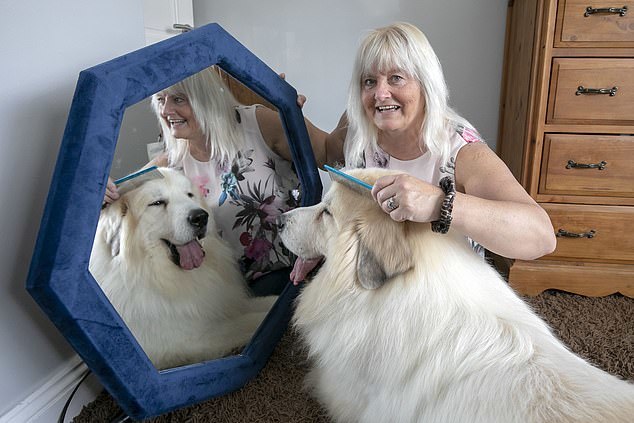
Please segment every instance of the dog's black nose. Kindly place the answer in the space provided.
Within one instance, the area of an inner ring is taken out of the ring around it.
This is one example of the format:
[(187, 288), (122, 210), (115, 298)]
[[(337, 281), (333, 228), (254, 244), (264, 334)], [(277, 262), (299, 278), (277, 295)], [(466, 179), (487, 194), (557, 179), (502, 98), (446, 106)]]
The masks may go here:
[(198, 229), (205, 228), (208, 222), (208, 214), (205, 210), (201, 209), (195, 209), (190, 212), (188, 218), (188, 222), (194, 227)]

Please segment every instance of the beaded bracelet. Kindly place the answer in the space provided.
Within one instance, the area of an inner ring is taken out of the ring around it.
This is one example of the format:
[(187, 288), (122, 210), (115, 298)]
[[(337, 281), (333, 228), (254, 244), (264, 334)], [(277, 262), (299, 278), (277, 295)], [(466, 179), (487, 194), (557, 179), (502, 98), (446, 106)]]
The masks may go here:
[(440, 180), (439, 185), (445, 194), (441, 207), (439, 220), (431, 222), (431, 228), (433, 232), (437, 232), (445, 235), (448, 231), (452, 220), (451, 212), (452, 213), (454, 197), (456, 193), (455, 188), (455, 183), (451, 177), (447, 176)]

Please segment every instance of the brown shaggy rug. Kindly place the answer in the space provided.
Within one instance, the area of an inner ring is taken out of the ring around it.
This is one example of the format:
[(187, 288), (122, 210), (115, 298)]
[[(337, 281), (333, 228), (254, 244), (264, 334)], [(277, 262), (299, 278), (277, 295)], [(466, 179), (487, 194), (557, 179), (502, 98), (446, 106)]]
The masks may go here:
[[(293, 331), (288, 329), (264, 369), (258, 376), (241, 389), (233, 393), (147, 420), (152, 423), (204, 423), (208, 422), (237, 423), (301, 422), (331, 423), (322, 407), (302, 388), (303, 379), (308, 367), (306, 355)], [(556, 291), (546, 291), (538, 296), (524, 298), (550, 325), (558, 337), (575, 352), (602, 369), (626, 379), (634, 380), (634, 299), (616, 294), (599, 298), (592, 298)], [(112, 422), (121, 411), (107, 392), (103, 392), (91, 403), (84, 407), (80, 414), (74, 418), (73, 423)]]

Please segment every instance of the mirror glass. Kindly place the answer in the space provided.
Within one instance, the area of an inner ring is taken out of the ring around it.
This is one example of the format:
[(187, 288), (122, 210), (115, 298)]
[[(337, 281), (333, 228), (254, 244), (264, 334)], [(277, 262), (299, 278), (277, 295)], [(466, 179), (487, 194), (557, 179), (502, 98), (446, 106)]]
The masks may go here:
[[(199, 168), (215, 169), (219, 163), (193, 159), (193, 150), (188, 158), (168, 165), (178, 170), (179, 175), (153, 179), (155, 171), (119, 184), (121, 198), (102, 208), (90, 262), (90, 271), (123, 321), (156, 368), (160, 370), (187, 365), (239, 353), (248, 343), (289, 279), (277, 275), (289, 272), (294, 258), (277, 237), (276, 216), (290, 208), (299, 206), (299, 183), (290, 163), (269, 152), (252, 134), (255, 129), (267, 136), (272, 128), (283, 135), (283, 126), (276, 108), (216, 65), (200, 73), (212, 71), (216, 79), (204, 79), (222, 85), (221, 91), (228, 90), (239, 104), (228, 116), (236, 121), (239, 135), (247, 142), (232, 163), (215, 175)], [(157, 116), (150, 97), (127, 108), (124, 113), (110, 173), (112, 180), (119, 180), (147, 166), (150, 161), (165, 153), (171, 131), (178, 137), (192, 119), (182, 104), (191, 104), (184, 93), (169, 89), (157, 96), (165, 102), (163, 117)], [(255, 175), (272, 166), (280, 177), (264, 174), (265, 178)], [(212, 176), (209, 185), (200, 186), (201, 175)]]
[[(90, 267), (108, 176), (118, 176), (146, 161), (146, 144), (156, 139), (157, 127), (146, 136), (136, 129), (138, 158), (128, 162), (128, 153), (119, 152), (119, 163), (112, 166), (120, 133), (135, 132), (134, 128), (120, 131), (126, 109), (131, 109), (145, 98), (215, 64), (276, 106), (279, 111), (271, 125), (283, 123), (283, 134), (275, 147), (289, 147), (293, 165), (302, 183), (301, 205), (309, 206), (318, 202), (321, 195), (319, 176), (295, 89), (217, 24), (210, 24), (97, 65), (80, 72), (32, 258), (26, 285), (27, 290), (123, 409), (132, 418), (141, 420), (239, 389), (263, 368), (290, 321), (291, 305), (299, 290), (277, 271), (264, 275), (284, 285), (282, 292), (245, 347), (239, 353), (218, 359), (197, 358), (200, 362), (188, 365), (154, 365), (124, 320), (125, 313), (119, 313), (105, 294), (104, 279), (96, 282), (97, 275), (110, 275)], [(179, 266), (184, 256), (192, 269), (220, 253), (223, 247), (210, 246), (213, 231), (204, 233), (202, 228), (209, 225), (214, 213), (205, 217), (196, 206), (183, 227), (196, 227), (196, 238), (204, 236), (206, 256), (201, 247), (188, 239), (174, 240), (173, 249), (179, 252)], [(189, 337), (172, 343), (149, 336), (159, 347), (192, 346), (198, 338), (207, 339), (192, 323), (168, 318), (171, 330), (152, 332)], [(161, 184), (152, 179), (143, 185), (153, 187), (147, 197), (139, 198), (145, 214), (160, 214), (166, 210), (166, 199), (161, 196)], [(277, 209), (278, 204), (269, 196), (240, 217), (260, 224)], [(149, 288), (140, 296), (138, 285), (128, 284), (119, 288), (120, 296), (144, 303), (148, 299), (160, 303), (159, 297)], [(174, 182), (174, 192), (185, 192), (176, 203), (197, 201), (186, 177), (184, 185)], [(112, 243), (112, 237), (126, 235), (116, 223), (104, 238), (117, 253), (126, 242)], [(229, 177), (221, 187), (229, 199), (242, 198), (235, 182)], [(149, 222), (142, 229), (142, 233), (155, 235), (174, 225)], [(251, 187), (250, 197), (260, 197), (270, 186), (266, 181)], [(238, 161), (236, 170), (251, 176), (248, 154)], [(159, 273), (152, 281), (162, 280), (167, 272), (156, 265), (144, 270)], [(189, 316), (187, 302), (176, 301), (178, 313)], [(166, 284), (178, 298), (185, 284)], [(224, 290), (217, 290), (227, 310), (233, 310)], [(119, 216), (132, 216), (135, 207), (119, 209)], [(165, 317), (167, 308), (154, 308), (154, 316)], [(163, 322), (142, 317), (138, 320), (157, 326)], [(255, 263), (263, 249), (253, 248)], [(168, 169), (174, 181), (184, 177)], [(111, 262), (121, 255), (110, 251)], [(170, 281), (182, 282), (180, 277), (172, 275)], [(158, 243), (170, 237), (160, 234)], [(236, 331), (224, 330), (228, 338)], [(203, 295), (199, 295), (201, 306), (205, 303)], [(218, 270), (211, 265), (208, 274)], [(206, 322), (205, 327), (218, 329)], [(225, 255), (231, 261), (230, 249)], [(242, 239), (248, 246), (252, 240)], [(114, 210), (114, 203), (105, 209)]]

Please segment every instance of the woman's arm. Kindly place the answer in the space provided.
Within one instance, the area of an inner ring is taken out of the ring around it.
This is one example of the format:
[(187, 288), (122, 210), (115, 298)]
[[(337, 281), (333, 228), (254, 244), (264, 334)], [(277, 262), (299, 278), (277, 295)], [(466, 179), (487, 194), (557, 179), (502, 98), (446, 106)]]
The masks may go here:
[(326, 163), (334, 166), (346, 163), (345, 162), (344, 151), (344, 144), (348, 128), (348, 122), (347, 115), (344, 111), (335, 129), (331, 133), (326, 135), (325, 143)]
[[(460, 150), (456, 159), (456, 194), (453, 204), (451, 228), (460, 232), (477, 242), (487, 249), (504, 257), (529, 260), (551, 253), (555, 249), (556, 240), (551, 222), (547, 214), (526, 192), (513, 176), (501, 159), (483, 143), (473, 143), (465, 146)], [(438, 219), (444, 194), (441, 189), (409, 175), (401, 174), (379, 178), (371, 192), (386, 212), (387, 202), (393, 195), (400, 206), (389, 213), (392, 218), (399, 221), (408, 220), (423, 222), (430, 222)]]
[(556, 248), (556, 240), (549, 216), (528, 194), (517, 181), (502, 160), (484, 143), (473, 143), (461, 148), (456, 160), (456, 183), (458, 192), (454, 201), (452, 226), (457, 230), (467, 235), (491, 251), (505, 257), (530, 260), (551, 253)]
[[(290, 149), (280, 117), (278, 113), (266, 107), (256, 107), (256, 116), (260, 130), (265, 141), (269, 147), (277, 154), (290, 162), (292, 159)], [(318, 128), (306, 118), (304, 120), (306, 125), (312, 148), (318, 166), (322, 167), (325, 162), (326, 158), (325, 142), (327, 133)]]

